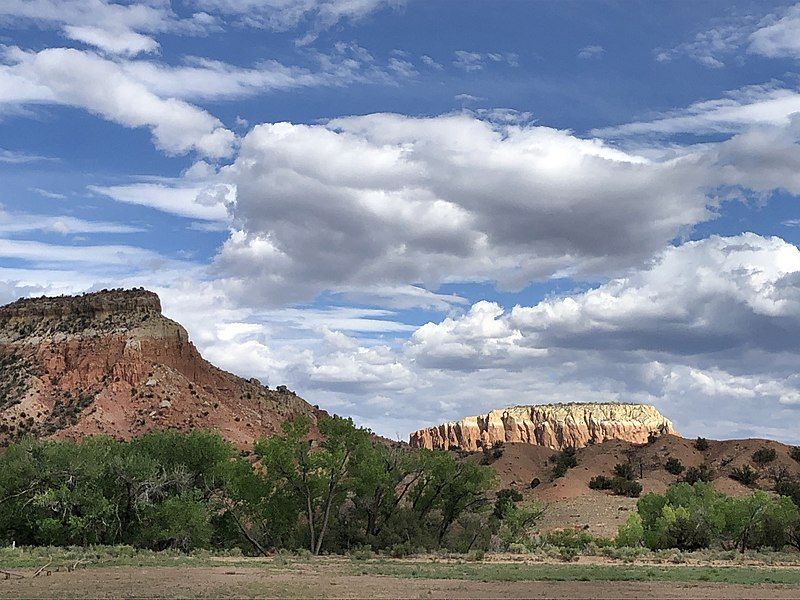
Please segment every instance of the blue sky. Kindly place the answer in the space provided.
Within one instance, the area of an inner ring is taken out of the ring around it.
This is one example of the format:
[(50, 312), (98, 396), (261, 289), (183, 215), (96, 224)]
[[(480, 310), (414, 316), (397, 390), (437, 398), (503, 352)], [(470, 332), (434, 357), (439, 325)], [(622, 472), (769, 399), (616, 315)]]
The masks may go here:
[(204, 355), (221, 367), (274, 384), (287, 384), (311, 401), (390, 436), (506, 405), (555, 401), (638, 401), (654, 403), (687, 435), (772, 437), (800, 442), (794, 423), (800, 409), (800, 303), (799, 116), (800, 5), (776, 2), (570, 2), (367, 0), (200, 0), (115, 3), (108, 0), (0, 0), (0, 302), (27, 295), (74, 293), (106, 287), (144, 285), (160, 293), (167, 314), (183, 323)]

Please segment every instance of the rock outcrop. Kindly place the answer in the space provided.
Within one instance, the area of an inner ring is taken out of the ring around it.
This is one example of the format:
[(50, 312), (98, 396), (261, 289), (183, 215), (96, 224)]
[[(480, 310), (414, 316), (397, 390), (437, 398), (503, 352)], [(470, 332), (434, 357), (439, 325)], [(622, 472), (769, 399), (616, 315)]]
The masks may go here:
[(675, 434), (672, 423), (650, 405), (613, 403), (570, 403), (558, 404), (518, 406), (500, 410), (494, 410), (485, 415), (468, 417), (461, 420), (414, 432), (410, 437), (410, 446), (432, 449), (444, 449), (457, 448), (469, 451), (474, 451), (502, 442), (517, 442), (543, 446), (558, 450), (568, 447), (581, 447), (611, 439), (617, 439), (635, 443), (645, 443), (651, 435)]
[(250, 447), (254, 439), (275, 434), (285, 420), (302, 413), (314, 419), (321, 412), (282, 386), (273, 391), (254, 379), (246, 380), (216, 368), (202, 358), (183, 327), (162, 315), (158, 295), (141, 289), (106, 291), (71, 297), (23, 299), (0, 308), (0, 442), (7, 442), (26, 435), (74, 439), (84, 435), (103, 434), (126, 439), (158, 427), (185, 430), (200, 428), (215, 429), (240, 448)]

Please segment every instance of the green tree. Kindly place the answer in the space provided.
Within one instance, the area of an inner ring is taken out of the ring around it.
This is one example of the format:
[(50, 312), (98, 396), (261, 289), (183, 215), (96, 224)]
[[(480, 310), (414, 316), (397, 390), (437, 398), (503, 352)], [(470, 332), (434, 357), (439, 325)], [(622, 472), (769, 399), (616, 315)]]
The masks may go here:
[(535, 525), (539, 522), (544, 514), (545, 510), (543, 506), (537, 502), (531, 500), (530, 502), (510, 503), (505, 504), (503, 508), (503, 516), (499, 534), (500, 538), (507, 548), (511, 543), (530, 543), (531, 531)]
[(318, 426), (322, 441), (313, 449), (310, 437), (310, 421), (303, 417), (284, 423), (284, 434), (256, 444), (256, 453), (260, 458), (265, 469), (287, 485), (289, 489), (301, 499), (305, 511), (309, 540), (309, 548), (315, 554), (320, 554), (331, 517), (347, 496), (349, 479), (353, 470), (353, 459), (369, 441), (369, 431), (355, 428), (351, 420), (333, 416), (319, 419)]
[(523, 499), (523, 495), (519, 491), (512, 488), (505, 488), (497, 492), (495, 500), (493, 513), (496, 518), (503, 519), (507, 508), (515, 503), (520, 501)]
[(631, 512), (624, 524), (619, 528), (618, 533), (615, 539), (615, 545), (618, 547), (641, 547), (644, 543), (644, 528), (642, 519), (638, 512)]

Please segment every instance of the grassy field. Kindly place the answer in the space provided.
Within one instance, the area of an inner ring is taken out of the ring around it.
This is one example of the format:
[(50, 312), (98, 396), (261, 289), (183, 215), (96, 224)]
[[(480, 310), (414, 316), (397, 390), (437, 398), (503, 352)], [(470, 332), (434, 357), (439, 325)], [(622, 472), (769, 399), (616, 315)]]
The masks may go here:
[(479, 563), (452, 564), (440, 563), (414, 563), (402, 561), (366, 563), (360, 570), (360, 574), (381, 575), (401, 578), (454, 579), (489, 582), (496, 581), (510, 582), (523, 581), (610, 581), (713, 582), (745, 585), (772, 584), (800, 585), (800, 568), (771, 567), (709, 566), (704, 567), (588, 564), (545, 564)]
[(79, 548), (0, 548), (0, 569), (36, 570), (44, 566), (51, 572), (120, 567), (144, 568), (149, 567), (242, 567), (278, 571), (297, 568), (326, 570), (332, 568), (349, 575), (384, 576), (405, 579), (449, 579), (491, 582), (542, 581), (638, 581), (669, 582), (715, 582), (745, 585), (770, 584), (800, 585), (800, 555), (771, 553), (740, 555), (736, 553), (697, 552), (680, 555), (679, 559), (683, 564), (673, 564), (660, 554), (644, 555), (637, 561), (622, 561), (600, 556), (581, 556), (574, 562), (565, 563), (546, 555), (487, 555), (483, 561), (469, 561), (458, 555), (423, 555), (402, 559), (357, 555), (351, 557), (280, 554), (267, 558), (246, 557), (238, 553), (197, 552), (190, 554), (175, 551), (153, 552), (124, 546)]
[(280, 554), (269, 558), (253, 558), (235, 554), (155, 552), (140, 551), (127, 547), (0, 549), (0, 569), (11, 573), (7, 578), (0, 577), (0, 598), (121, 598), (268, 598), (283, 597), (346, 598), (448, 598), (452, 597), (479, 598), (642, 598), (675, 597), (739, 599), (800, 597), (800, 555), (750, 555), (732, 560), (730, 553), (697, 553), (678, 557), (689, 564), (647, 563), (665, 557), (653, 556), (626, 562), (605, 556), (581, 556), (573, 563), (542, 555), (487, 555), (480, 562), (457, 555), (423, 555), (400, 559), (371, 557), (364, 553), (347, 557)]

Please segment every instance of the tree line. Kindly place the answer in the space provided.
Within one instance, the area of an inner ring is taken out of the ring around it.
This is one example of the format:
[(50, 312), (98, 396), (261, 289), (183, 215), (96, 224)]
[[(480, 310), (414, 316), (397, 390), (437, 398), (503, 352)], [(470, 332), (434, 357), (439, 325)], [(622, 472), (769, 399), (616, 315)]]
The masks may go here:
[(368, 430), (355, 427), (350, 419), (328, 416), (317, 421), (318, 435), (311, 436), (311, 422), (302, 417), (285, 423), (283, 434), (257, 442), (250, 457), (238, 452), (217, 434), (201, 430), (186, 434), (159, 430), (126, 442), (104, 437), (90, 437), (78, 442), (26, 439), (8, 446), (0, 456), (0, 542), (33, 545), (127, 544), (150, 549), (236, 548), (264, 554), (279, 548), (308, 549), (311, 553), (342, 552), (363, 546), (400, 553), (444, 547), (463, 551), (486, 546), (491, 532), (499, 529), (488, 492), (494, 485), (493, 471), (472, 461), (458, 460), (444, 451), (414, 450), (377, 440)]

